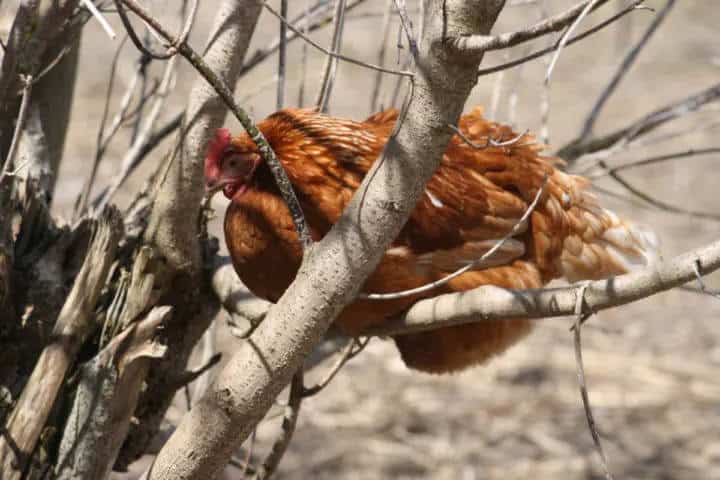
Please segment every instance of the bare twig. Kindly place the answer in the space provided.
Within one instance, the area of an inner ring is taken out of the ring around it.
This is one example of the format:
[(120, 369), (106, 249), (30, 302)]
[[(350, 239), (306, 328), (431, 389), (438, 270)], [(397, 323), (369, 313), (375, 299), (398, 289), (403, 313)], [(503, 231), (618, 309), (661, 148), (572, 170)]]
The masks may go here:
[(587, 118), (580, 134), (580, 140), (583, 141), (591, 135), (595, 124), (603, 108), (610, 97), (616, 90), (621, 81), (635, 62), (642, 50), (648, 43), (650, 39), (657, 30), (675, 4), (675, 0), (668, 0), (665, 5), (655, 16), (653, 20), (637, 43), (632, 47), (623, 60), (607, 86), (600, 95)]
[(136, 69), (120, 101), (119, 109), (112, 121), (107, 134), (105, 132), (105, 125), (108, 117), (119, 57), (123, 47), (128, 37), (126, 33), (116, 50), (110, 68), (110, 72), (103, 110), (97, 133), (95, 154), (92, 165), (83, 189), (76, 203), (74, 217), (78, 218), (86, 209), (89, 196), (92, 190), (99, 165), (108, 145), (124, 120), (138, 82), (143, 65), (148, 57), (143, 56), (139, 61)]
[(289, 29), (316, 49), (329, 56), (360, 66), (385, 73), (406, 77), (413, 78), (414, 74), (409, 71), (399, 70), (401, 71), (386, 68), (357, 60), (338, 53), (333, 52), (323, 47), (301, 32), (280, 15), (279, 13), (266, 3), (264, 3), (265, 8), (272, 14), (282, 21), (287, 23)]
[(577, 299), (575, 309), (575, 321), (572, 328), (574, 337), (574, 346), (576, 365), (577, 378), (587, 422), (594, 444), (602, 465), (606, 480), (612, 480), (613, 478), (609, 470), (606, 456), (603, 449), (590, 404), (588, 391), (585, 376), (582, 354), (581, 333), (581, 329), (584, 322), (591, 314), (584, 312), (584, 295), (587, 284), (582, 284), (577, 291)]
[[(568, 39), (565, 46), (568, 46), (578, 42), (591, 35), (601, 30), (633, 11), (647, 8), (641, 7), (645, 0), (635, 0), (631, 5), (597, 25), (578, 35)], [(518, 66), (545, 55), (553, 52), (557, 49), (557, 45), (527, 55), (515, 60), (490, 67), (479, 69), (478, 75), (483, 76)]]
[(280, 435), (271, 448), (272, 449), (256, 472), (253, 478), (255, 480), (265, 480), (271, 477), (277, 468), (292, 438), (298, 419), (304, 391), (303, 381), (304, 376), (301, 368), (293, 377), (291, 384), (288, 402), (283, 417)]
[(28, 75), (23, 80), (24, 85), (23, 87), (21, 103), (15, 130), (11, 141), (9, 150), (1, 173), (0, 174), (0, 183), (3, 177), (9, 173), (13, 167), (14, 158), (16, 153), (21, 135), (24, 129), (27, 118), (29, 104), (33, 85), (32, 76)]
[[(390, 29), (393, 6), (394, 0), (386, 0), (386, 5), (382, 21), (382, 34), (380, 46), (378, 50), (378, 55), (376, 64), (380, 66), (384, 66)], [(382, 80), (383, 78), (383, 73), (378, 70), (375, 74), (373, 89), (371, 94), (370, 109), (370, 113), (373, 113), (377, 111), (379, 107), (378, 103)]]
[(363, 340), (355, 339), (349, 342), (343, 351), (338, 357), (336, 361), (322, 380), (315, 385), (310, 387), (304, 387), (303, 392), (303, 397), (313, 396), (317, 394), (325, 388), (334, 378), (344, 366), (347, 362), (361, 352), (366, 347), (369, 342), (369, 337)]
[(573, 20), (566, 31), (562, 36), (558, 43), (552, 59), (549, 64), (546, 71), (545, 82), (546, 84), (550, 82), (551, 76), (555, 66), (564, 48), (574, 31), (582, 21), (597, 5), (601, 3), (601, 0), (589, 0), (580, 13)]
[(693, 268), (696, 278), (696, 280), (702, 293), (713, 297), (720, 300), (720, 292), (716, 291), (712, 291), (707, 288), (703, 280), (702, 275), (700, 271), (701, 266), (700, 263), (699, 259), (693, 263)]
[[(278, 53), (278, 70), (277, 74), (278, 78), (277, 93), (276, 106), (276, 110), (281, 110), (284, 105), (284, 99), (286, 83), (286, 75), (287, 39), (287, 26), (284, 22), (280, 22), (280, 41)], [(285, 18), (287, 17), (288, 7), (288, 0), (281, 0), (281, 16)]]
[(557, 154), (571, 164), (577, 162), (582, 155), (597, 152), (608, 149), (621, 142), (628, 143), (640, 136), (650, 132), (666, 123), (699, 109), (705, 105), (720, 99), (720, 84), (716, 84), (711, 87), (689, 96), (662, 108), (654, 111), (630, 125), (603, 136), (595, 138), (591, 138), (584, 141), (574, 140), (560, 149)]
[(419, 53), (416, 36), (413, 31), (413, 26), (407, 11), (405, 0), (394, 0), (399, 16), (400, 16), (402, 29), (405, 33), (408, 41), (412, 58), (417, 61), (419, 57)]
[(166, 52), (162, 53), (153, 52), (147, 47), (143, 43), (137, 35), (125, 11), (123, 4), (127, 4), (130, 9), (135, 11), (128, 3), (123, 0), (114, 0), (120, 18), (130, 38), (139, 51), (151, 58), (161, 60), (166, 60), (178, 53), (180, 45), (185, 44), (192, 28), (197, 10), (198, 0), (193, 0), (188, 16), (179, 35), (173, 38), (172, 36), (162, 34), (156, 27), (158, 22), (153, 19), (153, 22), (148, 21), (147, 15), (144, 17), (140, 15), (146, 23), (150, 24), (155, 31), (163, 36), (166, 40), (170, 42)]
[(111, 39), (115, 40), (116, 36), (114, 31), (109, 23), (91, 0), (81, 0), (82, 3), (98, 21), (103, 29)]
[(562, 13), (543, 20), (534, 25), (530, 26), (518, 31), (492, 36), (481, 36), (459, 37), (453, 38), (451, 42), (452, 47), (457, 49), (461, 52), (473, 55), (480, 55), (488, 51), (503, 49), (515, 46), (538, 38), (547, 34), (559, 31), (573, 24), (577, 24), (588, 13), (607, 3), (608, 0), (587, 0)]
[(167, 62), (160, 85), (157, 90), (156, 99), (150, 112), (144, 120), (144, 122), (130, 148), (125, 154), (121, 162), (120, 170), (114, 177), (108, 188), (105, 190), (94, 208), (96, 213), (102, 210), (129, 176), (143, 156), (141, 155), (151, 137), (152, 131), (157, 120), (165, 104), (165, 100), (170, 93), (172, 87), (175, 70), (175, 56)]
[(709, 219), (711, 220), (720, 221), (720, 214), (716, 214), (703, 212), (698, 212), (681, 208), (661, 200), (659, 200), (640, 190), (619, 174), (608, 169), (605, 162), (601, 160), (599, 163), (600, 166), (608, 170), (608, 175), (619, 184), (634, 195), (640, 198), (644, 201), (659, 209), (673, 213), (687, 215), (697, 218)]
[(659, 163), (686, 158), (692, 158), (699, 157), (710, 154), (720, 154), (720, 147), (709, 147), (711, 148), (692, 149), (684, 151), (655, 156), (640, 160), (629, 162), (614, 166), (609, 166), (603, 163), (605, 169), (599, 173), (585, 176), (590, 179), (595, 179), (622, 171)]
[[(300, 82), (298, 88), (298, 96), (297, 105), (301, 108), (305, 106), (305, 93), (307, 77), (308, 53), (308, 43), (304, 42), (301, 46), (301, 67)], [(307, 35), (309, 28), (309, 22), (310, 0), (305, 0), (304, 18), (302, 25), (302, 32)]]
[(462, 141), (476, 149), (484, 149), (492, 147), (502, 147), (514, 145), (529, 133), (529, 129), (509, 140), (496, 140), (488, 136), (485, 144), (479, 144), (471, 140), (457, 127), (453, 125), (448, 125), (449, 128), (459, 136)]
[(336, 0), (336, 6), (333, 18), (334, 27), (330, 51), (332, 53), (326, 56), (322, 81), (315, 103), (317, 109), (321, 112), (327, 112), (329, 101), (337, 71), (338, 65), (338, 56), (342, 47), (342, 42), (345, 19), (346, 4), (346, 0)]
[[(291, 31), (287, 38), (288, 44), (299, 38), (305, 38), (308, 34), (332, 23), (332, 16), (329, 12), (332, 6), (329, 0), (318, 0), (313, 6), (294, 19), (288, 22), (289, 25), (296, 25), (302, 22), (302, 27), (297, 31), (290, 29)], [(272, 41), (269, 45), (254, 52), (241, 68), (240, 75), (244, 75), (270, 56), (278, 50), (280, 41), (279, 37)], [(365, 2), (367, 0), (356, 0), (347, 4), (346, 13)]]

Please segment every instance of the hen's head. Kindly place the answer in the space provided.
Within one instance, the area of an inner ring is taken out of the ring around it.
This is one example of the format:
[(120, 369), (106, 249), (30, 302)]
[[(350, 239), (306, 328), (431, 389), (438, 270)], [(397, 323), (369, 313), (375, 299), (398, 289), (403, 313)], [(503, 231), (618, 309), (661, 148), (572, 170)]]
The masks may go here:
[(204, 166), (206, 193), (211, 196), (221, 189), (227, 198), (231, 199), (236, 195), (241, 194), (248, 188), (256, 168), (262, 159), (252, 141), (242, 142), (233, 139), (228, 129), (222, 128), (217, 130), (215, 136), (209, 141)]

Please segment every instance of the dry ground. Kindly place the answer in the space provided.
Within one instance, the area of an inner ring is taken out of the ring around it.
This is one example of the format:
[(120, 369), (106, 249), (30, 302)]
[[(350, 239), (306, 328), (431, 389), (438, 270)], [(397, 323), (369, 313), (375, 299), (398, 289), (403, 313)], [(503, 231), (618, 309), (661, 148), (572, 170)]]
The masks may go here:
[[(278, 479), (335, 478), (362, 479), (397, 478), (470, 479), (560, 478), (577, 479), (603, 478), (583, 414), (577, 386), (569, 318), (539, 321), (532, 337), (489, 365), (454, 376), (434, 377), (405, 370), (390, 342), (374, 339), (364, 353), (352, 360), (323, 393), (305, 402), (295, 438), (282, 464)], [(619, 478), (720, 479), (720, 300), (675, 290), (595, 317), (584, 331), (584, 352), (590, 395), (613, 473)], [(622, 126), (655, 108), (711, 85), (720, 76), (719, 10), (714, 1), (681, 1), (620, 87), (597, 126), (600, 133)], [(651, 16), (639, 10), (623, 23), (564, 51), (552, 80), (550, 121), (551, 145), (561, 146), (576, 134), (596, 95), (601, 91), (630, 43), (638, 38)], [(67, 215), (89, 169), (114, 47), (96, 24), (91, 23), (83, 40), (80, 77), (76, 89), (75, 106), (55, 204), (57, 212)], [(631, 178), (654, 195), (687, 208), (718, 213), (716, 158), (707, 157), (633, 172)], [(666, 257), (717, 239), (718, 223), (675, 215), (609, 199), (611, 207), (654, 228), (662, 240)], [(544, 64), (539, 61), (505, 73), (497, 120), (513, 121), (518, 129), (539, 129)], [(373, 72), (342, 64), (334, 91), (332, 113), (357, 118), (367, 115)], [(369, 1), (348, 24), (344, 54), (374, 61), (379, 40), (380, 18), (361, 14), (382, 11), (385, 1)], [(611, 161), (638, 159), (651, 152), (675, 151), (718, 144), (712, 130), (633, 150)], [(505, 9), (496, 31), (507, 30), (537, 19), (540, 11), (532, 4)], [(271, 76), (276, 66), (270, 60), (240, 82), (238, 96), (244, 95)], [(166, 150), (160, 147), (117, 199), (124, 204)], [(273, 88), (266, 89), (247, 103), (259, 119), (274, 109)], [(117, 83), (120, 93), (128, 82), (136, 54), (129, 44), (122, 54)], [(482, 78), (468, 105), (489, 105), (496, 76)], [(99, 173), (105, 179), (114, 174), (128, 134), (124, 131)], [(182, 67), (171, 114), (180, 109), (195, 74)], [(276, 431), (277, 419), (260, 428), (255, 453), (260, 459)], [(277, 24), (265, 14), (253, 46), (261, 46), (276, 35)], [(299, 44), (291, 47), (290, 103), (295, 103), (300, 50)], [(200, 24), (191, 39), (199, 47), (214, 12), (202, 1)], [(696, 127), (714, 121), (715, 110), (675, 124), (669, 130)], [(231, 351), (235, 344), (221, 320), (217, 334), (221, 350)], [(174, 8), (175, 2), (154, 0), (150, 3), (158, 12)], [(553, 13), (574, 2), (555, 0), (546, 3)], [(323, 58), (313, 53), (309, 71), (318, 73)], [(179, 400), (169, 419), (176, 420), (186, 406)], [(487, 56), (488, 65), (505, 59), (504, 53)], [(328, 32), (318, 32), (314, 37), (327, 44)], [(659, 8), (665, 1), (648, 0), (648, 5)], [(513, 58), (526, 51), (521, 46), (510, 54)], [(228, 470), (227, 478), (238, 478), (237, 470)], [(311, 75), (310, 100), (317, 83)], [(387, 58), (395, 62), (396, 50), (391, 49)]]

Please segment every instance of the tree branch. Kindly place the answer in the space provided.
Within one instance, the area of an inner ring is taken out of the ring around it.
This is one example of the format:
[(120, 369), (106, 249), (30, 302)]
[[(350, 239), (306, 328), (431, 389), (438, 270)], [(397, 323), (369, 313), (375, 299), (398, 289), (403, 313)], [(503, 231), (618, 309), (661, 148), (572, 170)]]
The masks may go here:
[(167, 479), (212, 478), (224, 468), (238, 444), (246, 438), (265, 414), (275, 398), (302, 364), (304, 358), (320, 340), (334, 318), (356, 295), (364, 280), (376, 267), (387, 247), (407, 220), (426, 183), (437, 167), (452, 134), (446, 125), (456, 124), (468, 96), (477, 79), (478, 59), (458, 56), (442, 46), (446, 36), (488, 34), (504, 4), (504, 0), (426, 0), (427, 5), (415, 91), (380, 159), (366, 177), (340, 219), (323, 239), (309, 249), (295, 280), (247, 342), (234, 354), (208, 391), (185, 417), (158, 455), (148, 474), (150, 479)]
[[(519, 290), (506, 289), (493, 286), (484, 286), (467, 292), (447, 294), (417, 302), (403, 315), (393, 322), (362, 334), (384, 336), (408, 334), (471, 322), (504, 319), (532, 319), (573, 315), (578, 296), (583, 285), (566, 287)], [(700, 265), (699, 270), (704, 276), (720, 268), (720, 240), (711, 244), (654, 265), (623, 275), (587, 284), (584, 296), (589, 311), (594, 312), (630, 303), (681, 285), (696, 278), (695, 265)]]
[(711, 87), (652, 112), (639, 120), (628, 126), (602, 136), (583, 140), (579, 138), (570, 142), (558, 150), (557, 155), (572, 164), (581, 156), (587, 154), (610, 148), (622, 141), (628, 142), (657, 128), (668, 122), (694, 111), (709, 103), (720, 99), (720, 84), (716, 84)]
[[(592, 0), (588, 0), (577, 5), (562, 13), (544, 20), (536, 24), (518, 31), (491, 36), (475, 35), (451, 38), (449, 44), (459, 52), (469, 55), (479, 55), (489, 51), (512, 47), (538, 38), (552, 32), (558, 32), (573, 23), (592, 2)], [(601, 0), (591, 7), (591, 13), (609, 0)]]

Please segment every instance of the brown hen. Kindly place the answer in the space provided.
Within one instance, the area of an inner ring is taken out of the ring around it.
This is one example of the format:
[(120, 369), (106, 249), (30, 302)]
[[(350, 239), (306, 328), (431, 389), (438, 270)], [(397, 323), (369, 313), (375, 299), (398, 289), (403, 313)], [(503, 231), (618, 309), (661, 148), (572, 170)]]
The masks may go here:
[[(485, 263), (426, 293), (392, 300), (357, 300), (345, 308), (335, 323), (348, 334), (357, 335), (392, 318), (421, 298), (490, 284), (508, 288), (535, 288), (561, 276), (570, 281), (603, 278), (654, 260), (657, 243), (652, 233), (630, 225), (599, 206), (585, 178), (566, 174), (555, 167), (559, 159), (540, 155), (542, 148), (528, 135), (501, 147), (496, 143), (517, 137), (511, 128), (487, 121), (478, 108), (460, 118), (459, 127), (467, 139), (486, 148), (476, 148), (454, 134), (439, 167), (408, 221), (362, 289), (366, 293), (391, 293), (418, 287), (437, 280), (479, 258), (512, 229), (526, 211), (547, 177), (545, 188), (528, 222)], [(245, 134), (234, 137), (221, 128), (209, 146), (204, 168), (208, 189), (222, 189), (230, 200), (224, 224), (227, 245), (240, 280), (256, 295), (275, 303), (294, 279), (301, 261), (301, 247), (288, 209), (279, 194), (268, 166), (263, 163), (252, 140)], [(360, 122), (323, 115), (312, 110), (289, 109), (275, 113), (258, 125), (285, 168), (299, 199), (314, 239), (321, 239), (335, 223), (384, 146), (397, 118), (397, 111), (387, 110)], [(501, 352), (527, 334), (532, 326), (528, 320), (504, 320), (462, 325), (394, 338), (405, 364), (412, 368), (433, 373), (453, 372), (482, 362)]]

